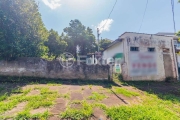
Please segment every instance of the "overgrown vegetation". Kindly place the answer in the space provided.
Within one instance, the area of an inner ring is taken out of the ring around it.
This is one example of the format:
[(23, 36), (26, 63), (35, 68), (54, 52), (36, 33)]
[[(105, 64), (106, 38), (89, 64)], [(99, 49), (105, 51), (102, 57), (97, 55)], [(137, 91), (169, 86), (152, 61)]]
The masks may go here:
[(7, 111), (12, 109), (18, 104), (22, 102), (27, 102), (27, 104), (22, 112), (18, 113), (17, 117), (14, 119), (25, 118), (23, 119), (28, 118), (39, 117), (39, 118), (47, 116), (47, 111), (46, 113), (41, 115), (42, 114), (38, 114), (35, 116), (30, 116), (29, 110), (36, 109), (40, 107), (49, 107), (54, 104), (54, 100), (56, 99), (58, 95), (57, 92), (53, 91), (51, 91), (47, 88), (36, 87), (33, 89), (39, 89), (40, 91), (40, 95), (36, 95), (28, 96), (26, 95), (32, 90), (30, 89), (23, 90), (19, 88), (15, 90), (12, 90), (12, 94), (8, 96), (5, 97), (0, 103), (0, 115)]
[(82, 105), (82, 108), (78, 109), (72, 108), (70, 106), (66, 109), (67, 110), (62, 113), (60, 115), (61, 118), (66, 119), (78, 120), (89, 119), (87, 118), (91, 117), (92, 113), (93, 113), (93, 109), (87, 102), (83, 101), (76, 101), (72, 103), (71, 102), (71, 106), (73, 104), (78, 104)]
[(166, 120), (164, 119), (171, 120), (177, 120), (180, 118), (174, 114), (174, 113), (169, 110), (165, 108), (161, 107), (157, 106), (159, 107), (148, 105), (150, 106), (146, 106), (142, 105), (144, 106), (124, 106), (111, 108), (107, 110), (107, 115), (113, 120)]
[(137, 96), (141, 95), (140, 94), (136, 92), (130, 91), (124, 88), (118, 87), (113, 87), (112, 91), (113, 90), (116, 94), (121, 94), (128, 97)]
[[(143, 86), (147, 85), (147, 82), (131, 83), (126, 83), (128, 84), (131, 89), (128, 88), (128, 86), (124, 87), (122, 82), (121, 87), (115, 84), (109, 83), (98, 83), (99, 88), (95, 89), (94, 85), (98, 87), (96, 82), (89, 82), (84, 83), (87, 86), (79, 86), (79, 91), (81, 95), (85, 90), (89, 90), (92, 94), (82, 101), (77, 100), (73, 102), (70, 98), (72, 93), (70, 90), (67, 94), (62, 93), (58, 93), (49, 89), (50, 88), (56, 87), (60, 89), (64, 87), (62, 81), (57, 83), (62, 83), (56, 85), (56, 83), (47, 81), (48, 84), (46, 86), (41, 84), (31, 84), (30, 87), (24, 88), (19, 84), (15, 84), (18, 86), (9, 90), (5, 86), (12, 83), (7, 83), (0, 86), (3, 90), (0, 95), (1, 100), (0, 101), (0, 119), (6, 119), (11, 118), (15, 120), (26, 119), (40, 119), (44, 120), (48, 119), (51, 115), (50, 111), (45, 111), (47, 112), (41, 113), (31, 114), (31, 111), (36, 109), (41, 108), (47, 109), (52, 108), (55, 103), (56, 99), (61, 97), (64, 100), (69, 102), (64, 112), (59, 113), (59, 117), (65, 119), (81, 120), (82, 119), (90, 119), (93, 115), (93, 110), (96, 108), (103, 110), (105, 114), (112, 120), (142, 120), (146, 119), (151, 120), (162, 120), (166, 119), (171, 120), (178, 120), (180, 117), (180, 98), (179, 93), (179, 89), (177, 89), (176, 94), (171, 93), (161, 94), (154, 92), (153, 90), (145, 92), (140, 93), (139, 90), (130, 90), (134, 88), (129, 85), (132, 84), (139, 89)], [(132, 96), (138, 96), (138, 99), (136, 99), (136, 103), (130, 102), (131, 104), (124, 105), (113, 107), (109, 107), (105, 103), (101, 103), (101, 101), (106, 98), (111, 100), (110, 96), (114, 94), (119, 95), (123, 95), (129, 97), (133, 97), (132, 99), (137, 98)], [(5, 115), (3, 114), (14, 109), (19, 103), (25, 103), (23, 110), (19, 112), (15, 115)], [(31, 94), (31, 91), (38, 91), (38, 94), (35, 95)], [(84, 82), (77, 82), (77, 84), (83, 85)], [(149, 85), (152, 86), (155, 82), (150, 82)], [(88, 99), (94, 100), (93, 103), (89, 102)], [(170, 83), (164, 83), (170, 85), (174, 85), (176, 84)], [(111, 90), (111, 94), (106, 91), (110, 91)], [(87, 87), (88, 89), (84, 89)]]
[(50, 115), (51, 114), (47, 111), (41, 114), (40, 113), (32, 115), (31, 115), (29, 111), (21, 111), (23, 112), (19, 112), (18, 115), (13, 119), (16, 120), (22, 120), (33, 119), (37, 120), (35, 119), (46, 120), (47, 120)]
[(101, 101), (105, 98), (107, 97), (103, 94), (100, 94), (96, 92), (93, 92), (91, 96), (88, 97), (88, 99), (92, 100)]

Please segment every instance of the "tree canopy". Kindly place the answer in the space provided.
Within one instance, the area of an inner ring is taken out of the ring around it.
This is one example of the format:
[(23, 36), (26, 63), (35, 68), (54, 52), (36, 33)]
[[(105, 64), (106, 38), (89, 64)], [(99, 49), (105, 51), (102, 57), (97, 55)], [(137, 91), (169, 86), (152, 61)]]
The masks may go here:
[(100, 51), (104, 51), (111, 43), (111, 40), (107, 39), (102, 39), (99, 44), (100, 46)]
[(79, 46), (80, 50), (80, 54), (85, 55), (88, 53), (95, 52), (95, 51), (97, 47), (94, 34), (93, 33), (92, 29), (88, 27), (86, 28), (79, 20), (75, 19), (76, 20), (71, 20), (69, 26), (64, 29), (65, 34), (66, 32), (68, 46), (67, 49), (68, 52), (70, 52), (76, 56), (76, 47)]
[[(79, 20), (75, 19), (76, 20), (71, 20), (68, 27), (64, 28), (64, 32), (59, 36), (58, 32), (52, 29), (48, 31), (43, 22), (41, 16), (39, 12), (38, 6), (35, 2), (35, 0), (24, 0), (26, 1), (18, 0), (1, 0), (0, 3), (0, 59), (9, 60), (15, 59), (19, 57), (35, 57), (52, 58), (56, 58), (64, 52), (71, 52), (76, 58), (77, 45), (79, 49), (79, 54), (83, 55), (87, 55), (89, 53), (94, 53), (97, 49), (97, 45), (95, 37), (91, 28), (83, 25)], [(103, 50), (108, 46), (111, 41), (107, 39), (103, 39), (100, 43), (101, 50)]]
[(65, 50), (67, 46), (67, 42), (62, 39), (64, 37), (59, 36), (58, 32), (57, 32), (52, 29), (49, 31), (48, 41), (46, 42), (45, 43), (45, 44), (49, 49), (48, 55), (51, 57), (51, 56), (55, 56), (55, 58), (56, 58), (65, 51)]
[(20, 0), (1, 0), (0, 3), (0, 54), (0, 58), (3, 59), (10, 59), (20, 57), (29, 57), (40, 56), (44, 53), (47, 48), (44, 45), (44, 41), (46, 41), (48, 36), (47, 31), (42, 21), (41, 16), (38, 10), (38, 7), (34, 0), (28, 0), (24, 1)]

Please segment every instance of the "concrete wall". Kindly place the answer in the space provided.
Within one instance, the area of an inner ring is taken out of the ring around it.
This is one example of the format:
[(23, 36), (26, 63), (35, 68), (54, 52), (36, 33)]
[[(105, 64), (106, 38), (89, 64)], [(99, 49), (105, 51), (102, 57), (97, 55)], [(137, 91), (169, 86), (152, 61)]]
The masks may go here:
[[(165, 80), (166, 77), (165, 73), (168, 73), (169, 70), (172, 70), (172, 75), (167, 77), (172, 77), (176, 78), (176, 70), (174, 53), (173, 48), (173, 37), (160, 36), (147, 34), (128, 33), (125, 33), (125, 34), (120, 37), (126, 39), (122, 42), (125, 42), (123, 43), (125, 47), (124, 46), (125, 59), (125, 63), (122, 64), (123, 68), (123, 75), (125, 80), (154, 80), (161, 81)], [(157, 74), (155, 75), (141, 76), (135, 77), (130, 76), (128, 68), (130, 68), (130, 61), (129, 56), (132, 52), (131, 50), (130, 52), (130, 47), (139, 47), (139, 51), (136, 52), (148, 52), (148, 47), (154, 47), (155, 49), (156, 56), (157, 60), (156, 59), (157, 69)], [(169, 67), (170, 65), (169, 69), (165, 68), (164, 63), (166, 61), (165, 57), (162, 57), (166, 54), (167, 54), (170, 56)], [(169, 49), (169, 52), (163, 52), (163, 49), (165, 48)]]
[(86, 79), (93, 80), (108, 80), (108, 76), (110, 75), (110, 69), (108, 65), (91, 65), (89, 66), (84, 64), (78, 65), (76, 63), (71, 67), (66, 68), (61, 65), (59, 61), (49, 61), (39, 58), (21, 58), (15, 61), (0, 61), (0, 75), (11, 76), (25, 76), (36, 77), (51, 78), (70, 79), (77, 79), (88, 80)]
[(180, 67), (180, 55), (178, 53), (177, 55), (177, 60), (179, 69)]

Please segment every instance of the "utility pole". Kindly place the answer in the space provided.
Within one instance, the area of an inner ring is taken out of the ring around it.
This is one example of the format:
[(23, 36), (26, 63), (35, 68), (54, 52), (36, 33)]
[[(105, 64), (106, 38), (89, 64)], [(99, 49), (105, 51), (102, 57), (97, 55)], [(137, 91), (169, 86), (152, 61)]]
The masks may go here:
[(100, 35), (99, 28), (97, 28), (97, 32), (98, 44), (98, 53), (99, 51), (99, 37)]

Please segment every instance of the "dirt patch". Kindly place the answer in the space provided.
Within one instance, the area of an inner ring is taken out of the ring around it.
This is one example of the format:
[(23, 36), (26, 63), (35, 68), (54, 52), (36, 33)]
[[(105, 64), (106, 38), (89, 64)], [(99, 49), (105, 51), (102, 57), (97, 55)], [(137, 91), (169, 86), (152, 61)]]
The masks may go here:
[(81, 93), (77, 92), (72, 92), (71, 95), (71, 101), (78, 100), (83, 100), (83, 95)]
[(39, 108), (37, 109), (31, 110), (30, 113), (32, 115), (40, 113), (41, 114), (49, 110), (47, 109), (49, 108)]
[(59, 91), (61, 88), (61, 86), (57, 86), (59, 85), (55, 86), (48, 86), (49, 88), (49, 90), (55, 91)]
[(71, 108), (74, 109), (75, 109), (79, 110), (83, 108), (82, 104), (78, 103), (80, 104), (71, 104)]
[(25, 107), (27, 104), (27, 102), (21, 102), (23, 103), (18, 103), (20, 104), (16, 105), (16, 107), (11, 110), (8, 111), (3, 114), (3, 116), (12, 116), (12, 117), (17, 115), (17, 113), (23, 111)]
[(83, 93), (83, 98), (86, 99), (92, 94), (92, 90), (88, 88), (87, 88), (82, 91)]
[(77, 85), (71, 85), (69, 89), (71, 91), (79, 91), (83, 88), (81, 86)]
[(70, 86), (66, 85), (63, 85), (59, 90), (59, 94), (66, 94), (70, 92)]
[(47, 119), (49, 120), (62, 120), (58, 117), (60, 116), (51, 116), (51, 117)]
[(123, 96), (117, 96), (113, 94), (112, 94), (108, 96), (109, 97), (103, 100), (102, 99), (102, 103), (109, 107), (122, 105), (129, 104), (129, 102), (125, 99), (121, 97)]
[(59, 98), (56, 100), (56, 104), (54, 105), (50, 111), (53, 115), (57, 115), (61, 112), (65, 111), (68, 101), (63, 100), (65, 99)]
[(34, 90), (30, 91), (27, 95), (27, 96), (31, 96), (40, 95), (40, 91), (38, 90)]
[(109, 119), (108, 119), (103, 110), (99, 109), (100, 108), (95, 108), (93, 113), (93, 117), (92, 115), (91, 120), (111, 120)]

